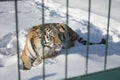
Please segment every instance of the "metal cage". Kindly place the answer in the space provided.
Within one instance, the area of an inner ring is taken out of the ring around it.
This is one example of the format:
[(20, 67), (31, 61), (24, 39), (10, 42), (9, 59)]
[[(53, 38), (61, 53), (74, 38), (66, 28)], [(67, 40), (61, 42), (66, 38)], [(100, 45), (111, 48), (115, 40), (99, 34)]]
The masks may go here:
[[(66, 48), (66, 52), (65, 56), (66, 54), (65, 61), (66, 65), (65, 66), (65, 76), (64, 80), (120, 80), (120, 68), (113, 69), (109, 70), (106, 69), (107, 63), (108, 46), (109, 28), (110, 22), (111, 6), (111, 0), (109, 0), (108, 7), (108, 12), (107, 25), (107, 29), (106, 33), (107, 31), (106, 41), (107, 41), (105, 49), (104, 64), (104, 71), (94, 73), (90, 74), (88, 74), (88, 66), (89, 50), (89, 44), (87, 44), (86, 60), (85, 75), (73, 77), (74, 78), (68, 78), (68, 69), (67, 71), (68, 64), (68, 60), (67, 56), (68, 58), (68, 52)], [(21, 80), (20, 65), (20, 61), (19, 57), (20, 59), (19, 50), (19, 39), (18, 41), (19, 36), (18, 31), (19, 33), (18, 26), (19, 28), (18, 23), (18, 13), (17, 0), (14, 1), (15, 7), (15, 13), (16, 27), (16, 31), (17, 37), (16, 35), (17, 39), (17, 53), (18, 57), (17, 55), (18, 61), (18, 80)], [(89, 40), (90, 33), (89, 35), (90, 29), (91, 13), (91, 1), (93, 0), (89, 0), (88, 9), (88, 26), (87, 31), (88, 29), (87, 37), (88, 42)], [(69, 0), (66, 0), (66, 24), (69, 24)], [(44, 24), (44, 0), (42, 0), (42, 24)], [(45, 80), (45, 64), (43, 60), (43, 80)], [(67, 36), (67, 31), (66, 34)], [(44, 25), (43, 26), (44, 28)]]

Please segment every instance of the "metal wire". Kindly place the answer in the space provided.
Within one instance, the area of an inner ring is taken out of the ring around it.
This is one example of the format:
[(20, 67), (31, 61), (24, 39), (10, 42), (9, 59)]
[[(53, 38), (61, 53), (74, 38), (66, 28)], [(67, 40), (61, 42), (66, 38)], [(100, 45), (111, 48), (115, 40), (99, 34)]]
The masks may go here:
[(107, 31), (106, 42), (105, 55), (104, 66), (104, 70), (106, 70), (107, 66), (107, 61), (108, 49), (108, 44), (109, 36), (109, 32), (110, 20), (111, 8), (111, 0), (109, 0), (108, 11), (108, 16), (107, 27)]
[(17, 61), (18, 65), (17, 63), (18, 69), (18, 80), (21, 80), (20, 65), (20, 61), (19, 57), (20, 59), (19, 48), (19, 35), (18, 22), (18, 10), (17, 5), (18, 7), (17, 2), (17, 0), (14, 1), (15, 11), (15, 19), (16, 31), (16, 36), (17, 40), (16, 38), (17, 42), (16, 40), (17, 44)]
[[(88, 24), (87, 31), (88, 29), (87, 38), (88, 43), (89, 42), (90, 32), (90, 24), (91, 12), (91, 0), (89, 0), (88, 11)], [(87, 48), (86, 53), (86, 70), (85, 72), (87, 75), (88, 71), (88, 64), (89, 52), (89, 43), (88, 44), (87, 42), (87, 46), (86, 50)]]
[[(44, 58), (44, 20), (45, 22), (44, 16), (45, 18), (44, 11), (44, 0), (42, 0), (42, 42), (41, 40), (42, 46), (42, 52), (43, 58)], [(45, 80), (45, 60), (43, 59), (43, 80)]]
[[(65, 31), (66, 37), (66, 46), (65, 51), (66, 49), (65, 60), (65, 79), (67, 79), (68, 75), (68, 46), (69, 42), (68, 31), (68, 27), (66, 27), (66, 33)], [(70, 24), (69, 23), (69, 0), (66, 0), (66, 25)]]

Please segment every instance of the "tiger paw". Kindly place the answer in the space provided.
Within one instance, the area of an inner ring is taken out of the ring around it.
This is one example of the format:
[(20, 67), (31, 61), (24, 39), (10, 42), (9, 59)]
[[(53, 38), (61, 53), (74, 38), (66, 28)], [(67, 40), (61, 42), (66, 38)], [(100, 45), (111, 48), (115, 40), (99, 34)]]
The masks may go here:
[(39, 65), (41, 62), (41, 58), (39, 57), (37, 57), (35, 61), (34, 61), (32, 65), (35, 66)]

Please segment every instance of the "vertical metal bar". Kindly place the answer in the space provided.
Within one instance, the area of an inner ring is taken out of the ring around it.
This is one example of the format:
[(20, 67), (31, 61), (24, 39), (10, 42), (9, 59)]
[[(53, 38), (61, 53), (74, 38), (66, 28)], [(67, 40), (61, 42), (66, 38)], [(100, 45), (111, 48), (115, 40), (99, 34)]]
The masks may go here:
[[(88, 27), (87, 28), (88, 32), (87, 37), (87, 41), (89, 42), (90, 30), (90, 24), (91, 12), (91, 0), (89, 0), (88, 13)], [(89, 52), (89, 44), (88, 42), (87, 44), (86, 57), (86, 70), (85, 72), (87, 75), (88, 71), (88, 64)]]
[[(45, 18), (44, 11), (44, 0), (42, 0), (42, 42), (41, 40), (42, 46), (42, 52), (43, 58), (44, 58), (44, 19), (45, 21), (44, 16)], [(43, 59), (43, 80), (45, 80), (45, 60)]]
[(108, 17), (107, 26), (107, 30), (106, 43), (105, 56), (104, 69), (105, 71), (107, 67), (107, 59), (108, 49), (108, 45), (109, 33), (110, 20), (111, 8), (111, 0), (109, 0), (108, 11)]
[[(68, 40), (69, 42), (68, 31), (68, 27), (66, 27), (66, 48), (65, 61), (65, 79), (67, 79), (68, 75), (68, 42), (69, 44)], [(68, 25), (69, 21), (68, 22), (69, 18), (69, 0), (66, 0), (66, 25)]]
[(17, 63), (18, 69), (18, 80), (21, 80), (20, 65), (20, 61), (19, 57), (20, 59), (19, 50), (19, 36), (18, 23), (18, 10), (17, 5), (18, 7), (17, 2), (17, 0), (14, 1), (15, 11), (15, 19), (16, 31), (16, 36), (17, 40), (16, 38), (17, 42), (16, 40), (17, 44), (17, 61), (18, 65)]

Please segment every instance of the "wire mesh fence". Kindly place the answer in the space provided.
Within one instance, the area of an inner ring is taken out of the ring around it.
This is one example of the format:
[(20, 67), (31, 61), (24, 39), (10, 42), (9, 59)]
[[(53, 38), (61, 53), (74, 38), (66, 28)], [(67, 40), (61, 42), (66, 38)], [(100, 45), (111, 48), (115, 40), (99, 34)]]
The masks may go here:
[[(18, 9), (17, 0), (14, 1), (15, 7), (15, 13), (16, 27), (16, 32), (17, 36), (16, 34), (17, 42), (17, 53), (18, 57), (17, 55), (18, 61), (18, 80), (21, 80), (20, 64), (20, 60), (19, 47), (19, 36), (18, 32), (19, 34), (18, 17)], [(104, 71), (108, 68), (106, 68), (107, 66), (107, 60), (108, 48), (109, 44), (108, 46), (109, 32), (110, 20), (111, 6), (111, 0), (109, 0), (108, 7), (108, 12), (107, 25), (107, 29), (106, 33), (107, 31), (106, 42), (105, 49), (104, 64)], [(68, 44), (67, 39), (68, 41), (69, 36), (68, 38), (68, 32), (66, 27), (66, 46), (65, 51), (66, 49), (65, 58), (65, 70), (64, 75), (65, 75), (64, 79), (67, 80), (68, 78), (68, 46), (67, 46)], [(87, 25), (88, 23), (87, 29), (88, 33), (87, 31), (87, 41), (91, 40), (90, 39), (90, 29), (91, 15), (91, 7), (92, 3), (91, 5), (92, 0), (89, 0), (88, 3), (88, 20)], [(89, 74), (88, 73), (88, 67), (89, 63), (88, 65), (89, 51), (89, 44), (87, 44), (86, 53), (86, 59), (85, 70), (86, 68), (85, 72), (85, 75)], [(69, 0), (66, 0), (66, 23), (68, 26), (69, 22)], [(42, 28), (44, 29), (45, 19), (44, 6), (45, 8), (44, 4), (44, 0), (42, 0), (42, 15), (41, 13), (42, 17), (42, 26), (43, 24)], [(43, 59), (43, 64), (42, 68), (43, 72), (42, 78), (43, 77), (42, 79), (44, 80), (46, 79), (45, 74), (45, 62)], [(43, 48), (43, 56), (44, 54), (44, 46)], [(44, 31), (43, 29), (43, 34), (42, 34), (44, 37)], [(44, 41), (44, 38), (42, 38), (42, 41)]]

